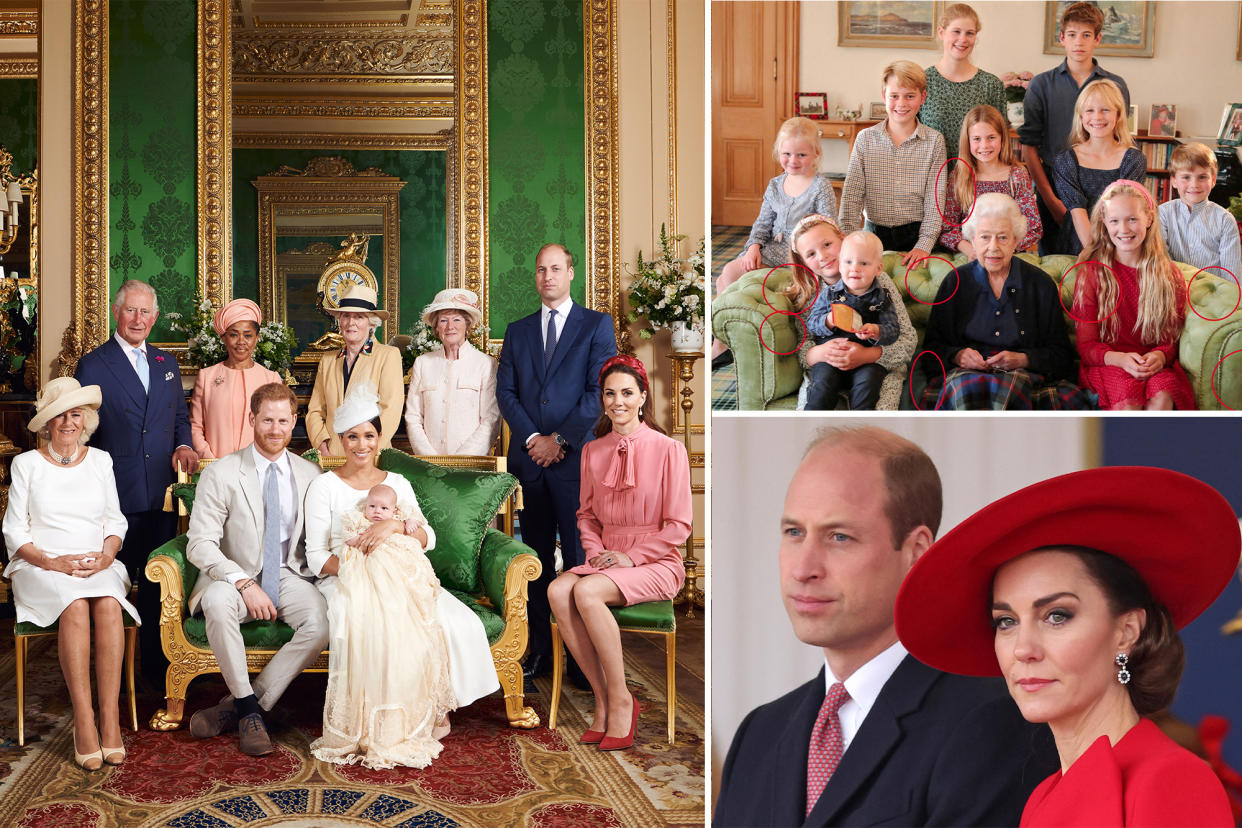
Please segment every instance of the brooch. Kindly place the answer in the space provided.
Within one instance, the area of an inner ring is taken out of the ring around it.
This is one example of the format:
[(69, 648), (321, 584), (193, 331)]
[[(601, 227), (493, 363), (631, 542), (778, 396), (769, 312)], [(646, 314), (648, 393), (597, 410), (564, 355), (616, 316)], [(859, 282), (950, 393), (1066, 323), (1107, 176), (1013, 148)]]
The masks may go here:
[(170, 381), (172, 380), (174, 376), (173, 372), (170, 371), (165, 374), (164, 380), (165, 378), (165, 381)]
[(217, 376), (214, 380), (214, 384), (217, 385), (223, 384), (224, 380), (223, 376)]

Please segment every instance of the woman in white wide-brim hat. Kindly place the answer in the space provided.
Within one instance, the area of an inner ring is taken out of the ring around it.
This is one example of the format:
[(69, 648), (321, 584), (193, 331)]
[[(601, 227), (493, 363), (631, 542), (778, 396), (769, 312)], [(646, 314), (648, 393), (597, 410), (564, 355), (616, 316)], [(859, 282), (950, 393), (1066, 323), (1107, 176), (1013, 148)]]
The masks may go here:
[(481, 321), (482, 313), (477, 295), (472, 290), (446, 289), (437, 293), (432, 303), (423, 309), (422, 318), (444, 347), (418, 356), (412, 368), (405, 416), (408, 436), (414, 453), (421, 455), (485, 455), (490, 452), (498, 433), (500, 414), (496, 399), (497, 361), (468, 342), (468, 333)]
[[(120, 510), (110, 454), (84, 445), (99, 424), (100, 389), (98, 385), (81, 386), (75, 378), (65, 377), (49, 381), (36, 398), (36, 414), (27, 426), (48, 442), (41, 448), (23, 453), (12, 460), (8, 507), (3, 520), (3, 534), (11, 559), (3, 574), (11, 580), (17, 621), (47, 627), (59, 622), (60, 661), (74, 713), (75, 763), (87, 770), (98, 770), (103, 764), (120, 765), (126, 757), (120, 730), (119, 697), (124, 646), (122, 611), (137, 621), (137, 610), (125, 599), (131, 584), (124, 565), (116, 559), (128, 526)], [(91, 695), (91, 624), (95, 628), (95, 658), (100, 722), (97, 729)]]
[(390, 317), (388, 312), (378, 308), (376, 291), (367, 286), (349, 282), (343, 289), (337, 308), (324, 308), (335, 317), (345, 345), (339, 352), (325, 354), (320, 361), (305, 419), (310, 444), (326, 455), (339, 456), (344, 452), (333, 423), (333, 414), (345, 397), (352, 382), (370, 381), (378, 390), (382, 435), (380, 449), (390, 447), (392, 437), (400, 423), (404, 394), (404, 381), (400, 350), (374, 340), (374, 330)]

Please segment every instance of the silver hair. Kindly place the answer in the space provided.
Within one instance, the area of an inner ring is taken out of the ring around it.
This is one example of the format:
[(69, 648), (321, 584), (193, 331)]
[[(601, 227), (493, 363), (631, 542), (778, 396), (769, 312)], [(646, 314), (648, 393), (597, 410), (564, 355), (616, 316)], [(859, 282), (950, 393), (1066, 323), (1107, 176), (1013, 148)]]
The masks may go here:
[(962, 228), (962, 235), (969, 241), (974, 241), (978, 222), (981, 218), (999, 218), (1008, 219), (1016, 242), (1020, 243), (1026, 234), (1027, 220), (1016, 201), (1009, 195), (1002, 193), (985, 193), (976, 197), (970, 217)]
[[(100, 418), (98, 412), (93, 408), (84, 406), (78, 408), (82, 413), (82, 431), (78, 439), (78, 444), (83, 445), (87, 443), (100, 424)], [(47, 441), (51, 441), (50, 421), (38, 431), (38, 436)], [(68, 409), (65, 413), (76, 409)]]
[(153, 310), (157, 315), (159, 311), (158, 296), (154, 288), (149, 284), (137, 279), (127, 279), (122, 284), (118, 290), (112, 306), (112, 310), (114, 315), (121, 306), (124, 299), (128, 292), (132, 290), (149, 293), (151, 295), (153, 303)]
[[(384, 321), (379, 316), (372, 314), (367, 314), (367, 323), (372, 334), (376, 329), (382, 325)], [(360, 310), (356, 311), (340, 311), (335, 316), (337, 328), (340, 332), (340, 320), (341, 318), (339, 314), (343, 312), (356, 313), (360, 314), (365, 312)]]

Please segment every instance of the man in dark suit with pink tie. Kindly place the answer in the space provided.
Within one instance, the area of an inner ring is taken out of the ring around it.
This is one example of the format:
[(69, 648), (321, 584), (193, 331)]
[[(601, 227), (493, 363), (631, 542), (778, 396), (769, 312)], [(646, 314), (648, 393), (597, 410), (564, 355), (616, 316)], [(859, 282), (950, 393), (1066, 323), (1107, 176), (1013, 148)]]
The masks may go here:
[(561, 244), (546, 244), (537, 252), (535, 285), (542, 301), (540, 311), (511, 323), (506, 331), (497, 374), (497, 402), (511, 432), (507, 466), (523, 485), (524, 508), (520, 517), (522, 540), (537, 552), (543, 567), (541, 577), (530, 587), (530, 652), (524, 673), (530, 678), (550, 671), (551, 646), (547, 586), (555, 578), (554, 555), (558, 535), (564, 569), (583, 563), (576, 521), (580, 489), (580, 449), (594, 436), (593, 428), (601, 412), (598, 374), (604, 362), (617, 353), (612, 316), (586, 308), (570, 300), (570, 287), (574, 274), (572, 254)]
[[(735, 734), (724, 767), (713, 823), (717, 826), (1017, 825), (1029, 792), (1059, 765), (1048, 727), (1025, 722), (1001, 680), (950, 675), (923, 665), (908, 654), (897, 638), (894, 623), (894, 601), (906, 572), (933, 541), (941, 519), (941, 480), (930, 458), (913, 442), (878, 428), (828, 429), (807, 451), (790, 484), (781, 518), (780, 576), (783, 601), (798, 639), (823, 650), (826, 665), (812, 681), (748, 714)], [(742, 553), (722, 547), (718, 534), (715, 555)], [(716, 673), (712, 681), (727, 684), (730, 677)]]
[(156, 293), (147, 283), (130, 279), (119, 287), (112, 309), (117, 325), (115, 335), (80, 359), (74, 375), (80, 383), (99, 385), (103, 392), (99, 426), (90, 444), (111, 454), (117, 483), (120, 506), (129, 526), (119, 556), (138, 588), (137, 608), (142, 619), (141, 654), (143, 675), (151, 684), (162, 685), (165, 663), (159, 641), (159, 589), (142, 575), (149, 552), (173, 537), (176, 531), (175, 514), (163, 511), (165, 491), (173, 481), (176, 467), (193, 472), (199, 458), (191, 447), (191, 434), (179, 367), (174, 356), (145, 342), (159, 314)]

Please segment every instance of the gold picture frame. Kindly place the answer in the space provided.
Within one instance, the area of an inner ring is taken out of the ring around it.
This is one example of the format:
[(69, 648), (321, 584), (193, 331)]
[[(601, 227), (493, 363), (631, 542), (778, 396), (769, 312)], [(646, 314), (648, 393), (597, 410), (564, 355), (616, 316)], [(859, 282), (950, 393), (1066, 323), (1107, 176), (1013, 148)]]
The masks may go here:
[(940, 45), (936, 35), (937, 26), (945, 5), (942, 0), (929, 3), (916, 0), (896, 0), (892, 2), (875, 2), (865, 0), (861, 2), (838, 2), (838, 46), (880, 48), (905, 48), (939, 50)]
[[(1102, 41), (1093, 52), (1096, 57), (1123, 57), (1152, 58), (1154, 54), (1156, 2), (1149, 0), (1117, 0), (1108, 5)], [(1046, 0), (1045, 5), (1045, 22), (1044, 53), (1065, 56), (1065, 51), (1058, 40), (1060, 14), (1070, 4), (1070, 0)], [(1140, 32), (1137, 42), (1131, 44), (1129, 32), (1137, 28)], [(1109, 13), (1115, 15), (1114, 19), (1108, 18)]]

